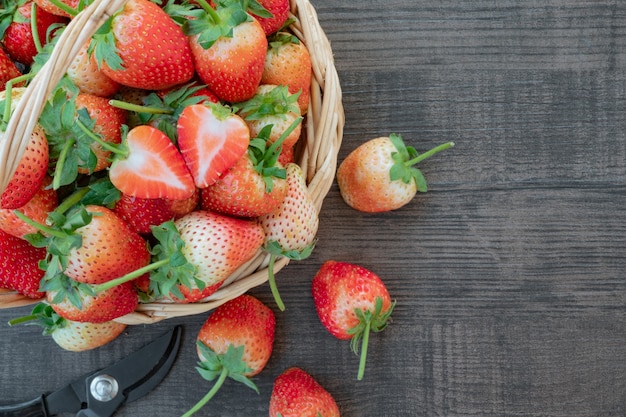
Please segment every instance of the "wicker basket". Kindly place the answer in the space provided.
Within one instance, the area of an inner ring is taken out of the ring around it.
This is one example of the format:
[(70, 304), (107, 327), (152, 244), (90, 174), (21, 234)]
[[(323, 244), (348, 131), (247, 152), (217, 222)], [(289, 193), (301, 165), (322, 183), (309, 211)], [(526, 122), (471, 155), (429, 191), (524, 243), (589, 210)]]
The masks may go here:
[[(296, 21), (291, 27), (292, 32), (306, 45), (310, 52), (313, 70), (309, 107), (299, 145), (297, 160), (307, 178), (307, 184), (319, 212), (334, 179), (339, 148), (342, 140), (344, 120), (341, 89), (329, 42), (318, 21), (315, 9), (307, 0), (291, 0), (291, 12)], [(125, 4), (129, 0), (95, 0), (92, 5), (75, 17), (68, 26), (48, 62), (32, 80), (18, 104), (6, 132), (7, 140), (0, 144), (0, 190), (4, 190), (18, 165), (22, 154), (47, 98), (65, 72), (73, 56), (109, 16)], [(267, 265), (270, 257), (261, 250), (257, 255), (231, 275), (217, 292), (201, 302), (191, 304), (157, 303), (140, 304), (135, 312), (115, 320), (129, 324), (149, 324), (173, 317), (192, 315), (208, 311), (268, 281)], [(0, 289), (0, 308), (18, 307), (39, 302), (10, 291)], [(276, 260), (274, 269), (277, 273), (290, 262), (286, 257)]]

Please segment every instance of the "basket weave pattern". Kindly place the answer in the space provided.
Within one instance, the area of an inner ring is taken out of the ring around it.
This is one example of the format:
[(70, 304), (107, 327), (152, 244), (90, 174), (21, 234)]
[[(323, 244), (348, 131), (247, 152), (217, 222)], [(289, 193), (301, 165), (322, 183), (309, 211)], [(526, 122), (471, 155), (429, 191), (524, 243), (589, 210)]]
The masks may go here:
[[(309, 107), (304, 123), (297, 161), (305, 174), (309, 190), (319, 213), (323, 202), (334, 180), (338, 152), (342, 141), (344, 118), (340, 85), (329, 41), (319, 24), (316, 11), (308, 0), (291, 0), (291, 13), (296, 21), (289, 29), (307, 46), (310, 53), (313, 71)], [(63, 33), (48, 62), (32, 80), (18, 104), (5, 133), (5, 140), (0, 143), (0, 190), (4, 190), (18, 166), (25, 147), (48, 97), (67, 69), (72, 59), (78, 52), (80, 48), (110, 16), (129, 0), (95, 0), (93, 4), (75, 17)], [(202, 302), (189, 304), (155, 303), (140, 304), (135, 312), (115, 320), (128, 324), (150, 324), (167, 318), (197, 314), (208, 311), (268, 281), (267, 265), (270, 257), (264, 251), (259, 253), (229, 277), (218, 291)], [(0, 309), (28, 305), (38, 301), (20, 295), (10, 291), (0, 289)], [(278, 272), (290, 262), (287, 258), (280, 258), (275, 262), (274, 271)]]

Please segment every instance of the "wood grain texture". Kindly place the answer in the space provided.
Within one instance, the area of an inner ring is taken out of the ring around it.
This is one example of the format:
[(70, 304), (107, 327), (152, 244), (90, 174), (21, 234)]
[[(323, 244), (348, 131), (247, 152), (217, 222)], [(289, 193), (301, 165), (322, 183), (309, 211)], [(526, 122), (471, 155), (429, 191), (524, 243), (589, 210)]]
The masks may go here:
[[(266, 416), (273, 379), (288, 366), (302, 366), (334, 395), (344, 416), (375, 417), (429, 416), (626, 417), (626, 75), (626, 3), (621, 1), (529, 0), (470, 1), (364, 0), (357, 2), (317, 0), (312, 3), (331, 42), (343, 90), (346, 125), (340, 161), (364, 140), (396, 132), (421, 152), (450, 139), (457, 145), (420, 165), (431, 188), (407, 206), (392, 213), (365, 215), (345, 206), (335, 184), (324, 203), (317, 247), (310, 259), (292, 263), (278, 274), (286, 312), (275, 309), (267, 286), (251, 291), (276, 310), (278, 324), (275, 351), (265, 371), (255, 379), (261, 393), (257, 394), (230, 381), (198, 416)], [(2, 323), (29, 310), (0, 311), (0, 399), (3, 403), (27, 399), (61, 386), (82, 373), (111, 363), (180, 322), (186, 327), (183, 349), (169, 377), (148, 397), (122, 408), (117, 416), (171, 417), (182, 414), (211, 387), (196, 374), (194, 337), (206, 317), (196, 316), (129, 328), (121, 338), (97, 351), (75, 354), (61, 351), (32, 326), (9, 328)], [(334, 339), (319, 325), (310, 296), (310, 279), (327, 258), (358, 263), (380, 274), (398, 304), (390, 327), (372, 337), (364, 381), (356, 382), (358, 360), (346, 343)]]

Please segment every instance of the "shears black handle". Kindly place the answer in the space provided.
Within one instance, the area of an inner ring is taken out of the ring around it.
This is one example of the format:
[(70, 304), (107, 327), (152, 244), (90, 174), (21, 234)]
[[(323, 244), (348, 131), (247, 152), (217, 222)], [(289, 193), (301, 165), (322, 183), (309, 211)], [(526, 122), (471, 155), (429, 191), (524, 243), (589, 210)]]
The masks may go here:
[(45, 404), (43, 395), (32, 400), (12, 405), (0, 405), (0, 417), (49, 417)]

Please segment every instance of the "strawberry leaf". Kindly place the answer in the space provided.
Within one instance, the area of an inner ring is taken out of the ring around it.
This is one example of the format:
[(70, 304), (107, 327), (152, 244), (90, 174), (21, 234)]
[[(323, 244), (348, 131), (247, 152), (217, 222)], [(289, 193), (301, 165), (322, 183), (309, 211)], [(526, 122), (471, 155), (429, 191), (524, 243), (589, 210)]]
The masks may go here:
[(198, 36), (198, 43), (205, 49), (209, 49), (220, 37), (233, 38), (233, 29), (240, 24), (253, 19), (243, 8), (239, 1), (217, 1), (215, 9), (211, 8), (206, 2), (202, 1), (204, 13), (193, 12), (193, 18), (188, 19), (183, 26), (184, 33), (189, 36)]
[(104, 63), (113, 70), (123, 70), (124, 68), (122, 59), (119, 55), (119, 51), (116, 45), (116, 39), (112, 29), (112, 22), (115, 15), (113, 15), (95, 32), (88, 47), (88, 55), (94, 55), (100, 69)]
[(290, 94), (287, 86), (278, 86), (269, 91), (261, 94), (255, 94), (251, 99), (239, 104), (239, 110), (246, 120), (250, 121), (255, 120), (259, 120), (268, 116), (276, 116), (286, 121), (287, 113), (295, 113), (299, 114), (299, 108), (297, 102), (300, 92), (294, 94)]

